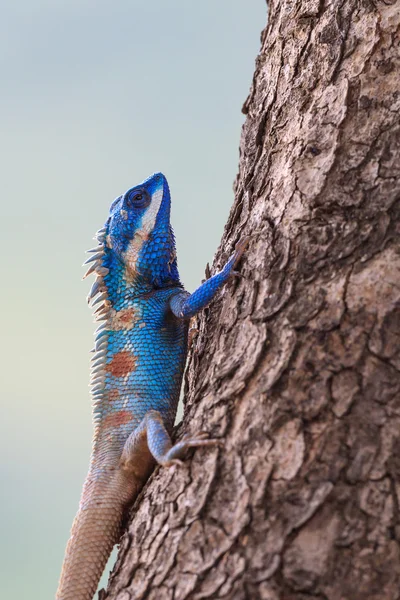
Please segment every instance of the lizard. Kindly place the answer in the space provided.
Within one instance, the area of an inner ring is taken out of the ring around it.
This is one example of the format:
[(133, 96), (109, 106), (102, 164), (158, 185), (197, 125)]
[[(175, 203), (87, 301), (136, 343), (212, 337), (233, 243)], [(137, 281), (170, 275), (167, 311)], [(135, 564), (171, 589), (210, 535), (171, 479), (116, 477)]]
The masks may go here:
[(189, 320), (212, 300), (216, 293), (231, 276), (247, 245), (247, 238), (239, 240), (232, 255), (220, 272), (205, 280), (192, 295), (184, 289), (178, 273), (174, 234), (170, 222), (171, 197), (167, 180), (162, 173), (156, 173), (115, 199), (111, 205), (106, 224), (96, 233), (97, 247), (89, 251), (84, 278), (92, 274), (96, 276), (88, 297), (88, 303), (95, 307), (94, 318), (101, 323), (95, 333), (95, 344), (91, 364), (91, 391), (93, 402), (93, 442), (89, 469), (65, 553), (56, 600), (91, 600), (113, 547), (121, 537), (124, 517), (157, 463), (167, 467), (180, 463), (188, 448), (218, 444), (203, 431), (192, 438), (185, 437), (174, 444), (171, 440), (187, 353)]

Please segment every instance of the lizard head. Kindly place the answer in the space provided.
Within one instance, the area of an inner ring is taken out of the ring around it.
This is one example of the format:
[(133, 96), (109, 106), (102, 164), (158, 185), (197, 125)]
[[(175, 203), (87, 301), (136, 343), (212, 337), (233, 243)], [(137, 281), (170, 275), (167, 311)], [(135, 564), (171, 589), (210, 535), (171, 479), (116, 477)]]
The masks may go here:
[(131, 188), (113, 202), (110, 208), (109, 216), (104, 229), (100, 231), (99, 241), (104, 244), (107, 257), (103, 263), (111, 269), (115, 259), (124, 266), (126, 278), (128, 282), (148, 280), (156, 288), (179, 280), (176, 262), (175, 241), (170, 222), (170, 194), (168, 184), (164, 174), (156, 173), (135, 187)]
[(89, 252), (95, 252), (85, 263), (90, 265), (85, 277), (94, 271), (97, 277), (88, 297), (89, 302), (97, 293), (113, 302), (116, 292), (132, 284), (145, 285), (157, 288), (179, 283), (179, 276), (177, 268), (174, 236), (170, 223), (170, 194), (167, 181), (163, 174), (156, 173), (138, 185), (131, 188), (113, 201), (105, 227), (97, 232), (98, 247)]
[(147, 279), (156, 287), (178, 279), (176, 263), (175, 242), (170, 222), (170, 194), (167, 181), (163, 174), (156, 173), (140, 184), (130, 189), (114, 201), (110, 209), (110, 214), (106, 229), (105, 244), (119, 259), (125, 265), (128, 278), (137, 279)]

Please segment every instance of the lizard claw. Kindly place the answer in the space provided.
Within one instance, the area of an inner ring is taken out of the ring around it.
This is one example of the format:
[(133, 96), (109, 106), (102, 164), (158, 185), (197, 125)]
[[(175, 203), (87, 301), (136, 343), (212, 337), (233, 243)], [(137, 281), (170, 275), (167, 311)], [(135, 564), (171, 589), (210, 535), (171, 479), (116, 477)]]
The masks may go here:
[(221, 446), (223, 445), (223, 441), (217, 438), (211, 438), (207, 439), (203, 438), (197, 438), (195, 439), (189, 440), (187, 443), (187, 447), (192, 447), (217, 446)]
[(248, 245), (250, 240), (250, 236), (244, 236), (236, 243), (233, 257), (234, 257), (233, 267), (235, 267), (244, 253)]
[(191, 327), (188, 332), (188, 348), (191, 348), (192, 345), (199, 332), (198, 328), (194, 327)]
[(210, 436), (208, 432), (204, 431), (200, 431), (193, 435), (189, 433), (184, 434), (182, 438), (182, 442), (184, 442), (196, 439), (197, 440), (206, 440), (210, 439)]
[(193, 437), (189, 437), (189, 435), (185, 435), (182, 440), (182, 444), (187, 448), (191, 447), (214, 446), (220, 446), (224, 443), (222, 440), (215, 438), (209, 438), (209, 432), (201, 431), (197, 433)]
[(234, 270), (232, 270), (230, 274), (233, 277), (243, 278), (244, 276), (243, 274), (238, 271)]
[(238, 257), (242, 256), (242, 255), (246, 249), (250, 241), (250, 236), (243, 236), (243, 237), (239, 239), (235, 246), (235, 252), (238, 256)]
[(186, 452), (189, 448), (204, 447), (210, 447), (221, 446), (224, 442), (220, 439), (209, 438), (209, 434), (203, 431), (198, 433), (193, 438), (187, 434), (169, 450), (162, 462), (158, 461), (165, 466), (171, 466), (174, 464), (183, 464), (178, 458), (186, 456)]
[(170, 459), (163, 463), (163, 466), (167, 467), (171, 467), (176, 466), (180, 467), (185, 464), (184, 463), (182, 460), (176, 458), (174, 459)]

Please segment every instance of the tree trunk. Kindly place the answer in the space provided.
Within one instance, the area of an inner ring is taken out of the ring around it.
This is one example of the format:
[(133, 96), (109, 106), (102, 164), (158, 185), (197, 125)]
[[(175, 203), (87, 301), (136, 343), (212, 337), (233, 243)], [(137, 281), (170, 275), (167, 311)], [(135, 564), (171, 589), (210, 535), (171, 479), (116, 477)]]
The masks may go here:
[(400, 301), (400, 122), (400, 3), (388, 0), (271, 0), (268, 19), (251, 91), (243, 109), (247, 114), (240, 147), (240, 168), (235, 187), (236, 197), (213, 268), (218, 270), (242, 235), (252, 236), (240, 268), (243, 278), (235, 278), (198, 320), (199, 333), (192, 347), (186, 379), (186, 411), (180, 434), (205, 430), (225, 441), (222, 449), (198, 449), (183, 468), (158, 469), (136, 503), (106, 595), (107, 600), (260, 599), (390, 600), (400, 598)]

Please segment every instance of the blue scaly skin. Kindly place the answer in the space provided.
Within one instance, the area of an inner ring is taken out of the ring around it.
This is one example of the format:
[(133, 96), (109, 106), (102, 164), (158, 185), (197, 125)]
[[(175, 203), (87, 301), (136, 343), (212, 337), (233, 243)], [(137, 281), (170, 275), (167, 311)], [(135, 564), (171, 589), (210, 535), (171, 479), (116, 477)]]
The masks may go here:
[(96, 333), (94, 355), (92, 361), (92, 385), (94, 428), (93, 449), (88, 473), (66, 551), (56, 600), (91, 600), (112, 548), (119, 540), (124, 513), (136, 497), (157, 462), (165, 466), (177, 465), (187, 448), (216, 444), (202, 433), (192, 439), (185, 439), (172, 446), (170, 436), (175, 418), (186, 357), (188, 340), (188, 320), (211, 301), (215, 294), (228, 279), (245, 248), (247, 240), (241, 241), (222, 271), (206, 281), (191, 295), (184, 291), (177, 269), (174, 234), (170, 225), (170, 194), (166, 178), (159, 172), (113, 201), (106, 225), (97, 233), (98, 247), (90, 251), (87, 275), (96, 274), (96, 278), (88, 297), (95, 309), (96, 319), (102, 322)]

